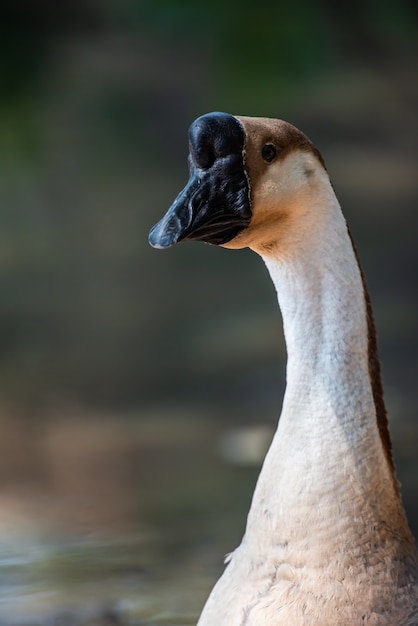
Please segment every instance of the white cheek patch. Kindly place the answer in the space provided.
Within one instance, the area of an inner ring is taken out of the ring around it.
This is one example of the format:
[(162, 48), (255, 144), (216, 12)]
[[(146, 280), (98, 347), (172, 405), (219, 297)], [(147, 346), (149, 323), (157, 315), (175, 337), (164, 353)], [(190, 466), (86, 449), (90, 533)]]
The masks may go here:
[(322, 167), (312, 154), (304, 152), (293, 152), (288, 155), (282, 160), (278, 159), (267, 168), (265, 172), (257, 182), (257, 188), (262, 196), (269, 201), (269, 204), (276, 203), (280, 204), (285, 200), (304, 189), (308, 189), (311, 182), (316, 178), (321, 175)]

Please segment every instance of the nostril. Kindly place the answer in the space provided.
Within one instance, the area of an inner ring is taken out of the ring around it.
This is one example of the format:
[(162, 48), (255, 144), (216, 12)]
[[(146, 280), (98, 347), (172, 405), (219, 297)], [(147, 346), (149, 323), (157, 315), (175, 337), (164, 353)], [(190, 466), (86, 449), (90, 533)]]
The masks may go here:
[(192, 152), (195, 163), (199, 168), (208, 168), (212, 166), (215, 160), (215, 157), (212, 143), (201, 141), (200, 145), (196, 146)]

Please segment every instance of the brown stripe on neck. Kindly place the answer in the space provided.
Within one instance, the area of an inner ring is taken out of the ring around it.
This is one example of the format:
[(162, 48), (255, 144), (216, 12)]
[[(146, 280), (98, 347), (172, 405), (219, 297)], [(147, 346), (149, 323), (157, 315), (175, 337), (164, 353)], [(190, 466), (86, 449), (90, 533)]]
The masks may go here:
[(376, 329), (373, 311), (370, 296), (367, 287), (365, 276), (359, 261), (358, 253), (349, 229), (348, 232), (350, 238), (361, 276), (366, 307), (368, 334), (368, 355), (369, 373), (376, 412), (377, 424), (381, 441), (388, 464), (394, 475), (395, 471), (395, 465), (393, 456), (391, 436), (390, 435), (388, 417), (384, 401), (383, 386), (381, 372), (381, 367), (379, 359)]

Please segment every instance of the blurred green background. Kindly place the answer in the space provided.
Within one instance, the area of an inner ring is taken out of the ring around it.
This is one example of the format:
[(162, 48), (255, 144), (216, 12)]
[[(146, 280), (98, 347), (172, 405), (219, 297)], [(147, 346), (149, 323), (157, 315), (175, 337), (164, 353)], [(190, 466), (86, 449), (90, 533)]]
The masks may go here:
[(248, 251), (233, 252), (191, 242), (163, 253), (148, 248), (147, 234), (186, 182), (187, 128), (196, 116), (212, 110), (285, 118), (304, 130), (321, 150), (359, 250), (375, 308), (396, 459), (411, 525), (418, 536), (418, 415), (417, 168), (418, 146), (418, 5), (412, 0), (216, 1), (201, 4), (187, 0), (5, 0), (0, 23), (0, 346), (0, 624), (96, 624), (193, 624), (212, 583), (222, 569), (222, 557), (240, 541), (251, 496), (263, 455), (278, 419), (284, 384), (285, 353), (274, 289), (260, 259)]

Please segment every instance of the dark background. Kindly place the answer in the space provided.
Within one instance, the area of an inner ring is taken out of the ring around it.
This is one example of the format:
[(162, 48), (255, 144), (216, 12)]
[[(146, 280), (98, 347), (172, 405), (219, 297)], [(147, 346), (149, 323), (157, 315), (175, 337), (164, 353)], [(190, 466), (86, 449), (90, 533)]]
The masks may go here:
[[(131, 592), (130, 611), (139, 617), (196, 612), (221, 567), (222, 556), (239, 542), (263, 452), (278, 419), (284, 384), (285, 353), (274, 289), (260, 259), (248, 251), (232, 252), (192, 242), (162, 253), (149, 248), (146, 235), (186, 182), (187, 128), (196, 116), (212, 110), (284, 118), (302, 128), (321, 150), (359, 250), (374, 303), (396, 460), (412, 528), (418, 534), (417, 239), (418, 155), (417, 4), (411, 0), (258, 2), (217, 0), (200, 4), (192, 1), (88, 0), (8, 0), (3, 5), (0, 26), (0, 479), (0, 537), (5, 581), (21, 581), (21, 570), (10, 571), (7, 554), (38, 554), (25, 567), (25, 582), (35, 594), (60, 584), (60, 599), (41, 604), (44, 612), (89, 605), (96, 581), (115, 601)], [(199, 590), (184, 599), (174, 581), (183, 589), (198, 586)], [(159, 596), (153, 583), (163, 577), (166, 596)], [(16, 597), (21, 599), (28, 588), (17, 586)], [(126, 581), (126, 570), (135, 578), (130, 588)], [(5, 609), (9, 617), (20, 612), (12, 606)]]

